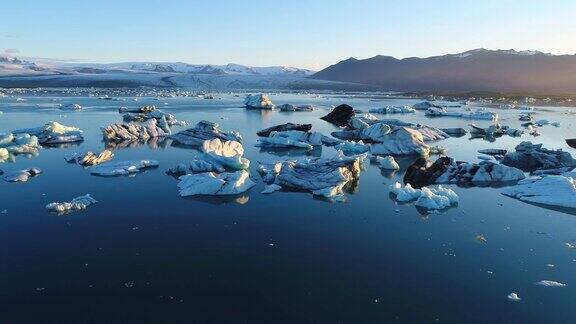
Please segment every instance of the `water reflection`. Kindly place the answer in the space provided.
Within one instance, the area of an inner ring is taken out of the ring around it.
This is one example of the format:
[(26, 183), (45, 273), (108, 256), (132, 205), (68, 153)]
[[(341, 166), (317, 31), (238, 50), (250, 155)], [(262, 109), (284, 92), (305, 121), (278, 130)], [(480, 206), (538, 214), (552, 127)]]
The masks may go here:
[(293, 147), (291, 148), (284, 148), (264, 147), (260, 147), (259, 152), (262, 153), (266, 153), (274, 155), (281, 157), (304, 156), (309, 156), (316, 157), (320, 158), (322, 154), (322, 146), (313, 146), (315, 147), (311, 150), (304, 148)]
[(129, 140), (118, 142), (105, 142), (105, 149), (115, 150), (136, 148), (141, 146), (146, 145), (152, 150), (165, 149), (172, 142), (169, 138), (165, 137), (155, 137), (148, 140)]

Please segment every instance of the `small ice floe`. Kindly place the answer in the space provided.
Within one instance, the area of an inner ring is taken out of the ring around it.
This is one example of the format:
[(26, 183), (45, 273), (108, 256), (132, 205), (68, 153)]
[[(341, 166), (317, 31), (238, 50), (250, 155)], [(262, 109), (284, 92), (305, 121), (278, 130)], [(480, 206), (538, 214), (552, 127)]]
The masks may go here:
[(38, 143), (47, 145), (79, 142), (84, 140), (83, 135), (83, 131), (76, 127), (66, 126), (56, 122), (52, 121), (40, 127), (14, 130), (12, 134), (27, 134), (38, 137)]
[(151, 168), (159, 166), (159, 162), (154, 160), (136, 160), (134, 161), (105, 162), (99, 165), (94, 166), (89, 169), (91, 174), (99, 176), (120, 176), (134, 174), (142, 171), (147, 168)]
[(151, 138), (161, 137), (170, 135), (171, 131), (165, 119), (155, 120), (157, 119), (151, 119), (143, 125), (130, 123), (128, 124), (111, 124), (101, 129), (105, 140), (111, 142), (134, 141), (145, 141)]
[(114, 157), (114, 153), (110, 150), (106, 149), (97, 155), (90, 151), (82, 155), (78, 155), (77, 153), (74, 153), (65, 157), (66, 162), (71, 163), (75, 163), (84, 166), (92, 166), (97, 165), (110, 160)]
[(521, 299), (517, 293), (511, 293), (506, 297), (510, 300), (516, 302), (520, 301)]
[(255, 182), (250, 179), (248, 171), (243, 170), (234, 172), (217, 174), (213, 173), (186, 174), (180, 177), (178, 185), (180, 196), (209, 195), (234, 195), (242, 193), (246, 191), (255, 185)]
[(230, 131), (228, 132), (221, 130), (218, 124), (203, 120), (196, 124), (195, 127), (184, 130), (172, 135), (170, 138), (183, 145), (196, 146), (201, 146), (206, 140), (219, 139), (225, 141), (233, 141), (242, 142), (242, 136), (237, 132)]
[(261, 193), (264, 194), (270, 194), (277, 191), (281, 190), (282, 187), (278, 185), (273, 183), (273, 184), (266, 185), (264, 189)]
[(123, 107), (119, 109), (119, 113), (127, 113), (123, 117), (124, 121), (129, 122), (144, 122), (153, 119), (157, 120), (159, 125), (176, 126), (183, 126), (188, 124), (186, 122), (177, 120), (175, 116), (171, 114), (163, 112), (159, 110), (153, 105), (147, 105), (137, 108), (127, 108)]
[(327, 145), (332, 145), (336, 144), (336, 140), (330, 138), (318, 132), (307, 132), (295, 130), (289, 130), (291, 131), (273, 132), (268, 136), (258, 139), (257, 147), (289, 148), (291, 147), (300, 148), (311, 150), (314, 146)]
[(576, 180), (571, 177), (567, 177), (559, 175), (548, 175), (543, 177), (532, 177), (521, 181), (515, 186), (507, 188), (501, 193), (505, 195), (516, 198), (522, 201), (547, 205), (564, 207), (569, 208), (576, 208)]
[(459, 198), (457, 194), (451, 189), (443, 187), (440, 185), (433, 187), (423, 187), (419, 189), (414, 188), (409, 184), (403, 187), (399, 182), (397, 182), (390, 187), (391, 192), (396, 195), (396, 200), (400, 202), (405, 202), (416, 201), (414, 205), (429, 210), (441, 210), (458, 204)]
[(257, 136), (268, 137), (273, 132), (281, 132), (294, 130), (306, 132), (311, 130), (312, 128), (312, 124), (302, 124), (287, 123), (279, 125), (278, 125), (267, 128), (257, 132)]
[(54, 202), (46, 205), (46, 209), (50, 211), (56, 212), (60, 214), (68, 213), (69, 212), (83, 210), (98, 202), (93, 198), (92, 198), (90, 194), (85, 194), (87, 195), (80, 196), (73, 199), (69, 202)]
[(331, 112), (320, 118), (330, 123), (334, 124), (338, 126), (346, 126), (355, 113), (354, 108), (346, 104), (342, 104), (332, 109)]
[(541, 280), (541, 281), (534, 283), (537, 285), (547, 287), (565, 287), (566, 285), (566, 284), (559, 282), (551, 280)]
[(425, 115), (432, 117), (453, 117), (471, 119), (488, 120), (497, 121), (499, 117), (498, 114), (491, 112), (487, 111), (479, 110), (468, 112), (449, 111), (444, 108), (430, 107), (432, 108), (427, 109)]
[(314, 106), (310, 105), (296, 105), (288, 104), (284, 104), (277, 107), (282, 111), (301, 112), (309, 112), (314, 110)]
[(423, 158), (417, 159), (408, 169), (404, 177), (404, 182), (416, 185), (443, 184), (457, 184), (469, 186), (499, 186), (518, 181), (525, 178), (524, 174), (521, 170), (488, 161), (482, 161), (480, 164), (464, 162), (455, 162), (451, 157), (440, 157), (434, 163), (429, 164), (427, 160)]
[(245, 101), (244, 103), (246, 108), (257, 109), (271, 109), (275, 108), (273, 103), (267, 95), (263, 94), (249, 94), (245, 97)]
[(483, 137), (492, 138), (501, 136), (506, 135), (513, 137), (518, 137), (525, 133), (521, 130), (516, 129), (506, 126), (502, 126), (497, 123), (486, 128), (482, 128), (472, 124), (469, 126), (472, 128), (470, 132), (473, 136), (478, 137)]
[(484, 244), (488, 242), (486, 238), (483, 234), (477, 234), (479, 235), (475, 235), (477, 236), (475, 237), (478, 242), (483, 243), (484, 243)]
[(292, 160), (275, 163), (261, 164), (259, 170), (262, 174), (263, 180), (269, 184), (273, 183), (283, 187), (310, 191), (314, 195), (325, 197), (337, 201), (342, 201), (344, 198), (344, 190), (345, 186), (352, 184), (358, 179), (361, 169), (362, 161), (366, 158), (366, 154), (347, 157), (341, 153), (331, 158), (303, 159), (298, 161)]
[(568, 242), (566, 242), (565, 245), (567, 248), (572, 249), (576, 249), (576, 245)]
[(370, 148), (370, 146), (366, 144), (361, 140), (357, 142), (351, 141), (344, 141), (339, 144), (335, 145), (335, 149), (341, 151), (346, 155), (348, 156), (360, 154), (368, 152)]
[(378, 165), (380, 169), (389, 170), (399, 170), (400, 168), (399, 164), (398, 164), (392, 156), (383, 156), (385, 157), (379, 156), (375, 156), (374, 160)]
[(369, 111), (370, 113), (387, 114), (401, 114), (410, 113), (414, 113), (417, 111), (413, 108), (408, 106), (386, 106), (386, 107), (371, 109)]
[(226, 168), (234, 170), (239, 170), (248, 169), (250, 164), (249, 160), (243, 157), (244, 151), (242, 144), (236, 141), (222, 141), (219, 139), (212, 139), (204, 142), (202, 146), (202, 150), (207, 158), (214, 162), (213, 164), (221, 165)]
[(81, 111), (83, 109), (81, 105), (77, 104), (67, 104), (69, 105), (60, 106), (59, 110), (74, 111)]
[(576, 167), (576, 159), (573, 158), (569, 152), (564, 151), (561, 149), (553, 150), (547, 149), (542, 147), (542, 144), (533, 144), (529, 141), (525, 141), (516, 146), (515, 152), (508, 152), (501, 161), (502, 164), (515, 167), (524, 171), (531, 172), (537, 170), (554, 169), (566, 167), (572, 168)]
[(32, 136), (28, 134), (19, 134), (15, 136), (13, 133), (0, 133), (0, 161), (7, 159), (9, 156), (9, 154), (30, 154), (37, 155), (41, 147), (41, 146), (36, 136)]
[(27, 169), (8, 173), (3, 176), (3, 180), (7, 181), (8, 182), (27, 182), (30, 178), (35, 177), (42, 173), (41, 169), (35, 168), (29, 168), (31, 169)]

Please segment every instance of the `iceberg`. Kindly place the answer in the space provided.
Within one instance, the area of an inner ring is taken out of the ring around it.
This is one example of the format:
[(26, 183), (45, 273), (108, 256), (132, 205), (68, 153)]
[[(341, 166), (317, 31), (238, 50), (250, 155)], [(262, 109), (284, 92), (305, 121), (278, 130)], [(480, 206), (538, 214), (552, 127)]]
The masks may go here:
[(273, 132), (279, 132), (295, 130), (300, 131), (310, 131), (312, 127), (312, 124), (303, 124), (285, 123), (287, 124), (283, 124), (270, 127), (257, 132), (257, 136), (268, 137)]
[(562, 150), (563, 149), (553, 150), (547, 149), (542, 147), (542, 144), (533, 144), (527, 140), (517, 145), (514, 152), (509, 152), (502, 158), (501, 163), (505, 165), (512, 166), (528, 172), (532, 172), (538, 170), (565, 168), (572, 168), (576, 167), (576, 159), (573, 158), (570, 153)]
[(154, 160), (136, 160), (134, 161), (105, 162), (99, 165), (94, 166), (89, 169), (91, 174), (94, 175), (107, 177), (129, 175), (137, 173), (147, 168), (159, 167), (159, 162)]
[(123, 107), (119, 109), (119, 113), (127, 113), (123, 117), (124, 121), (129, 122), (143, 122), (147, 121), (151, 119), (156, 119), (160, 124), (170, 126), (183, 126), (188, 124), (186, 122), (177, 120), (175, 116), (157, 109), (154, 105), (149, 105), (136, 108), (127, 108)]
[(368, 152), (370, 148), (370, 146), (366, 144), (361, 140), (357, 142), (351, 141), (345, 141), (340, 143), (335, 146), (335, 149), (343, 152), (346, 156), (356, 155)]
[(181, 163), (169, 169), (166, 173), (173, 175), (182, 175), (191, 172), (195, 173), (212, 172), (218, 173), (225, 172), (225, 168), (221, 165), (204, 160), (200, 159), (194, 159), (187, 164)]
[(36, 136), (32, 136), (28, 134), (19, 134), (15, 136), (11, 133), (0, 133), (0, 148), (10, 154), (37, 154), (41, 148), (41, 146)]
[(83, 210), (92, 205), (98, 202), (88, 194), (85, 195), (77, 197), (73, 199), (69, 202), (54, 202), (46, 205), (46, 209), (50, 211), (56, 212), (60, 214), (69, 213), (69, 212)]
[(417, 111), (413, 108), (408, 106), (386, 106), (386, 107), (371, 109), (369, 111), (370, 113), (385, 114), (401, 114), (410, 113), (414, 113)]
[(505, 195), (516, 198), (522, 201), (552, 206), (556, 206), (570, 208), (576, 208), (576, 182), (575, 178), (558, 175), (549, 175), (542, 177), (532, 177), (521, 181), (515, 186), (507, 188), (501, 193)]
[(52, 121), (40, 127), (14, 130), (12, 134), (28, 134), (37, 137), (39, 143), (48, 145), (55, 144), (70, 143), (84, 141), (83, 132), (79, 128), (63, 125), (57, 122)]
[(225, 141), (233, 141), (242, 142), (242, 136), (237, 132), (230, 131), (229, 133), (221, 130), (218, 124), (203, 120), (196, 124), (195, 128), (190, 128), (179, 132), (171, 136), (170, 138), (183, 145), (196, 146), (201, 146), (206, 140), (219, 139)]
[(396, 195), (396, 200), (400, 202), (407, 202), (416, 201), (415, 205), (427, 210), (442, 210), (458, 204), (459, 198), (457, 194), (451, 189), (443, 187), (440, 185), (433, 187), (423, 187), (420, 189), (415, 189), (409, 184), (403, 187), (399, 182), (397, 182), (390, 187), (391, 192)]
[(209, 159), (219, 165), (235, 170), (241, 170), (248, 169), (250, 164), (249, 160), (243, 157), (244, 151), (242, 144), (235, 141), (222, 141), (216, 138), (217, 139), (208, 140), (203, 143), (202, 150)]
[(143, 125), (130, 123), (128, 124), (111, 124), (101, 130), (106, 141), (114, 142), (133, 141), (146, 141), (151, 138), (167, 136), (170, 135), (170, 129), (165, 123), (165, 119), (158, 120), (154, 119), (151, 119)]
[(320, 118), (330, 123), (334, 124), (338, 126), (346, 126), (355, 113), (353, 107), (343, 104), (336, 107), (329, 113)]
[(82, 155), (79, 155), (75, 153), (71, 155), (65, 157), (66, 162), (71, 163), (75, 163), (84, 166), (92, 166), (100, 164), (107, 161), (111, 160), (114, 156), (113, 151), (106, 149), (101, 152), (101, 153), (97, 155), (90, 151)]
[(370, 148), (370, 153), (377, 155), (421, 155), (426, 156), (430, 154), (430, 148), (424, 141), (423, 135), (419, 131), (405, 127), (394, 127), (389, 133), (381, 137), (377, 143), (373, 143)]
[(559, 282), (551, 280), (541, 280), (541, 281), (534, 283), (537, 285), (547, 287), (565, 287), (566, 285), (566, 284)]
[(14, 172), (8, 173), (3, 176), (3, 179), (8, 182), (27, 182), (30, 178), (35, 177), (42, 173), (41, 169), (35, 168), (29, 168), (31, 169), (27, 169)]
[(234, 195), (242, 193), (246, 191), (255, 185), (255, 182), (250, 179), (248, 171), (243, 170), (234, 172), (217, 174), (211, 173), (188, 174), (181, 176), (178, 183), (179, 193), (181, 197), (199, 195)]
[(412, 108), (416, 110), (428, 110), (428, 109), (433, 107), (437, 108), (441, 108), (440, 106), (433, 104), (427, 101), (425, 101), (413, 105)]
[(399, 170), (400, 168), (399, 164), (398, 164), (392, 156), (383, 156), (385, 157), (380, 156), (376, 156), (374, 160), (378, 165), (380, 169), (389, 170)]
[(265, 165), (261, 166), (260, 171), (264, 173), (263, 178), (266, 182), (272, 182), (282, 187), (285, 187), (310, 191), (312, 194), (341, 201), (344, 195), (343, 188), (348, 184), (358, 179), (361, 169), (362, 162), (366, 157), (366, 155), (360, 155), (349, 157), (339, 154), (331, 158), (307, 159), (298, 161), (292, 160), (279, 163)]
[(259, 109), (273, 109), (274, 105), (268, 96), (264, 94), (250, 94), (246, 96), (245, 100), (245, 104), (246, 108)]
[(313, 149), (313, 146), (319, 146), (324, 144), (330, 146), (335, 145), (337, 141), (326, 136), (318, 132), (307, 132), (295, 130), (288, 130), (290, 131), (272, 132), (269, 136), (258, 139), (257, 147), (291, 148), (289, 147), (303, 148), (309, 150)]
[(315, 110), (313, 109), (315, 108), (311, 105), (296, 105), (288, 104), (284, 104), (277, 107), (282, 111), (301, 112), (307, 112)]
[(427, 110), (425, 114), (430, 117), (453, 117), (471, 119), (488, 120), (497, 121), (499, 117), (498, 114), (492, 112), (480, 110), (469, 112), (463, 112), (449, 111), (444, 108), (432, 107)]

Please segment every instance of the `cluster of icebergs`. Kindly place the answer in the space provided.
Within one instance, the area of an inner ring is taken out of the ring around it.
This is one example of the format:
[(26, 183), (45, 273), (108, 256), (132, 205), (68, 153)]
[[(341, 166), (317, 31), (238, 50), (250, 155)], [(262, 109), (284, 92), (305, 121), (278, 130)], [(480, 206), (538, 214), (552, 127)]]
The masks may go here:
[(147, 105), (142, 107), (134, 108), (127, 108), (123, 107), (119, 109), (119, 113), (125, 113), (123, 116), (124, 121), (129, 122), (144, 122), (153, 119), (157, 120), (161, 125), (174, 126), (183, 126), (187, 124), (185, 121), (181, 121), (177, 120), (175, 116), (157, 109), (154, 105)]

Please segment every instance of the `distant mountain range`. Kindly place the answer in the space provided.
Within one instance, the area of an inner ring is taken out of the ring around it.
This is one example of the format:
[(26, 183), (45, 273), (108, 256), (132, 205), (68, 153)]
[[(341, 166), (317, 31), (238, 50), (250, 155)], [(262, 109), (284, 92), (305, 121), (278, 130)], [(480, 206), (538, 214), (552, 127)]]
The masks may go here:
[(298, 68), (282, 66), (258, 67), (248, 66), (237, 64), (218, 65), (202, 64), (191, 64), (179, 62), (128, 62), (103, 64), (99, 63), (84, 63), (36, 58), (23, 58), (0, 56), (0, 76), (8, 76), (62, 74), (73, 74), (77, 73), (90, 74), (115, 73), (122, 72), (149, 72), (172, 73), (204, 74), (215, 75), (249, 75), (272, 76), (299, 76), (303, 77), (312, 75), (314, 71)]
[(361, 60), (351, 58), (328, 67), (312, 75), (312, 79), (359, 83), (372, 85), (384, 90), (424, 92), (463, 92), (480, 91), (501, 92), (558, 93), (576, 93), (576, 55), (555, 55), (534, 51), (496, 50), (476, 49), (462, 53), (424, 58), (409, 58), (399, 59), (389, 56), (378, 56)]
[(325, 90), (367, 90), (366, 85), (353, 84), (344, 82), (318, 80), (307, 78), (315, 72), (309, 70), (283, 66), (255, 67), (236, 64), (218, 65), (199, 65), (176, 62), (131, 62), (103, 64), (99, 63), (88, 63), (38, 58), (27, 58), (5, 57), (0, 56), (0, 87), (134, 87), (143, 86), (166, 87), (180, 87), (205, 91), (232, 90), (279, 90), (296, 89), (301, 90), (310, 89)]

